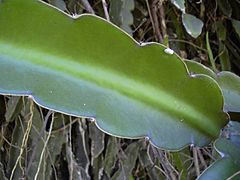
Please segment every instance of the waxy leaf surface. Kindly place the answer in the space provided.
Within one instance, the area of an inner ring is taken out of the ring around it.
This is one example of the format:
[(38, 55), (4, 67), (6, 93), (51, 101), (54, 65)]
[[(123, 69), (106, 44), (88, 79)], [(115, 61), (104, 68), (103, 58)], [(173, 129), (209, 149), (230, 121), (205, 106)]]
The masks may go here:
[(240, 131), (240, 123), (238, 122), (230, 121), (227, 128), (224, 129), (226, 134), (228, 138), (218, 138), (214, 144), (216, 149), (220, 154), (223, 157), (219, 159), (203, 172), (198, 179), (201, 180), (206, 180), (210, 179), (212, 180), (225, 179), (229, 179), (236, 180), (240, 178), (240, 155), (239, 157), (240, 151), (240, 145), (239, 141)]
[(166, 53), (166, 47), (156, 43), (140, 45), (124, 32), (115, 26), (98, 17), (91, 15), (83, 15), (78, 18), (73, 18), (53, 8), (34, 0), (8, 0), (0, 3), (0, 94), (27, 95), (33, 98), (38, 104), (47, 108), (67, 114), (83, 117), (95, 118), (97, 126), (103, 131), (116, 136), (131, 138), (148, 137), (153, 144), (158, 147), (173, 150), (179, 149), (188, 144), (194, 144), (198, 146), (204, 146), (219, 135), (219, 131), (227, 122), (227, 117), (223, 110), (223, 100), (221, 90), (215, 81), (205, 75), (190, 76), (183, 61), (174, 53)]
[(172, 3), (180, 10), (184, 13), (185, 13), (185, 0), (171, 0)]
[(196, 38), (201, 34), (203, 26), (203, 22), (199, 19), (193, 15), (185, 13), (183, 13), (182, 16), (182, 22), (188, 34), (195, 38)]
[(222, 90), (224, 98), (224, 110), (230, 112), (240, 112), (240, 77), (233, 73), (228, 71), (223, 71), (216, 74), (212, 70), (205, 66), (199, 63), (192, 61), (186, 60), (185, 62), (191, 73), (200, 74), (205, 74), (211, 77), (217, 81)]

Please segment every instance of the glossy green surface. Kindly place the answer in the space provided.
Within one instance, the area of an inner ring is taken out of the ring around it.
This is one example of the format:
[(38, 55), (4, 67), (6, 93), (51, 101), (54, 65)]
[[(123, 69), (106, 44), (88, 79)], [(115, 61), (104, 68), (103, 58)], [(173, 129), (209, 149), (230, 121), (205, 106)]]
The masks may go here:
[(217, 80), (221, 88), (222, 88), (225, 100), (225, 109), (228, 111), (236, 112), (240, 112), (240, 77), (230, 72), (226, 71), (223, 71), (217, 74), (218, 80)]
[(186, 64), (190, 73), (193, 74), (204, 74), (209, 76), (214, 79), (218, 78), (217, 77), (215, 73), (209, 68), (200, 63), (197, 62), (192, 60), (184, 60), (184, 61)]
[(201, 20), (194, 16), (190, 14), (184, 13), (182, 15), (182, 22), (188, 34), (195, 38), (196, 38), (201, 34), (203, 26), (203, 22)]
[(215, 79), (218, 83), (222, 90), (224, 98), (224, 107), (225, 111), (238, 112), (240, 112), (240, 77), (228, 71), (223, 71), (216, 74), (210, 69), (206, 67), (199, 63), (193, 61), (185, 60), (186, 63), (190, 72), (197, 74), (205, 74)]
[(137, 43), (124, 32), (102, 19), (92, 15), (83, 15), (77, 19), (72, 18), (35, 0), (7, 0), (0, 4), (0, 94), (27, 95), (33, 97), (38, 104), (47, 108), (75, 116), (96, 118), (96, 123), (99, 128), (112, 135), (131, 138), (148, 137), (153, 144), (160, 148), (175, 150), (189, 144), (201, 146), (205, 145), (218, 136), (220, 130), (227, 122), (227, 117), (223, 110), (223, 100), (221, 92), (216, 82), (206, 75), (189, 76), (184, 63), (176, 54), (166, 53), (164, 46), (154, 43), (141, 46)]
[(219, 138), (215, 143), (215, 147), (220, 154), (221, 154), (222, 158), (218, 160), (214, 163), (200, 175), (199, 180), (206, 180), (210, 179), (212, 180), (227, 179), (231, 177), (232, 180), (236, 180), (240, 178), (240, 174), (237, 175), (237, 172), (240, 171), (240, 146), (232, 141), (231, 139), (221, 138)]
[(171, 0), (172, 3), (179, 9), (184, 13), (185, 13), (185, 0)]

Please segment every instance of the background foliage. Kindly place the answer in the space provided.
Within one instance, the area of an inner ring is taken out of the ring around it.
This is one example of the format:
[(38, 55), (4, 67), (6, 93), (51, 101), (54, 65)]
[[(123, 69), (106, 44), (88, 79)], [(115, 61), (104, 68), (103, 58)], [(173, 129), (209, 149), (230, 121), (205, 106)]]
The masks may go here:
[[(219, 161), (221, 157), (213, 147), (213, 144), (203, 148), (195, 147), (187, 147), (178, 152), (171, 152), (160, 150), (154, 147), (146, 139), (134, 140), (120, 139), (106, 135), (97, 129), (93, 122), (83, 119), (67, 116), (44, 109), (34, 104), (31, 99), (20, 97), (0, 96), (0, 124), (1, 128), (0, 145), (0, 177), (17, 179), (21, 177), (31, 179), (161, 179), (195, 179), (212, 164)], [(64, 0), (48, 0), (49, 3), (72, 15), (84, 13), (92, 13), (107, 19), (126, 31), (140, 42), (147, 42), (156, 41), (167, 45), (185, 59), (191, 59), (207, 66), (215, 72), (226, 70), (232, 71), (239, 75), (240, 63), (240, 51), (239, 47), (240, 29), (240, 16), (238, 12), (240, 5), (239, 0), (221, 0), (211, 1), (203, 0), (198, 2), (189, 0), (184, 1), (178, 0), (165, 1), (161, 0), (105, 0)], [(239, 113), (230, 113), (232, 120), (219, 136), (231, 139), (235, 144), (239, 144)], [(220, 139), (217, 145), (219, 151), (223, 151)], [(229, 167), (231, 163), (222, 167)], [(201, 178), (208, 178), (206, 174)], [(239, 160), (235, 163), (239, 166)], [(228, 173), (225, 177), (230, 177)]]

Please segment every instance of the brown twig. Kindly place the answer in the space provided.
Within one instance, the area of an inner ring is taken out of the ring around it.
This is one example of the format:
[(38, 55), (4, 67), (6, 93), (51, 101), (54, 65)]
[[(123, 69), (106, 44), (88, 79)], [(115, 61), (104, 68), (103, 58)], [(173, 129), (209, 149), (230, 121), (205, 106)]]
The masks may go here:
[(80, 118), (75, 118), (75, 119), (70, 121), (69, 123), (64, 125), (63, 127), (56, 129), (53, 130), (52, 133), (53, 134), (64, 130), (69, 127), (73, 124), (78, 121), (80, 121)]
[(148, 0), (146, 0), (147, 7), (149, 12), (150, 19), (153, 27), (154, 35), (155, 33), (155, 38), (158, 42), (162, 43), (163, 42), (163, 38), (160, 31), (158, 19), (157, 14), (157, 10), (156, 1), (154, 0), (149, 0), (149, 3)]
[(200, 171), (198, 158), (197, 149), (196, 147), (193, 147), (192, 151), (193, 149), (193, 159), (196, 173), (197, 178), (200, 174)]
[(146, 0), (146, 2), (149, 14), (153, 29), (156, 41), (163, 43), (165, 38), (167, 35), (166, 30), (165, 15), (163, 3), (163, 0), (148, 0), (150, 1)]
[(110, 21), (110, 16), (109, 16), (107, 4), (105, 0), (102, 0), (102, 3), (104, 11), (105, 17), (107, 20), (108, 21)]
[(53, 127), (54, 119), (54, 114), (53, 112), (52, 119), (50, 125), (50, 126), (49, 130), (48, 135), (45, 142), (44, 141), (44, 145), (43, 148), (41, 152), (39, 161), (36, 174), (35, 175), (34, 180), (37, 180), (40, 170), (42, 161), (43, 161), (44, 154), (47, 147), (48, 142), (51, 136), (51, 132)]
[[(45, 118), (44, 117), (44, 122), (39, 135), (35, 141), (33, 143), (32, 148), (32, 152), (28, 165), (26, 170), (26, 174), (28, 174), (30, 169), (32, 166), (31, 167), (33, 160), (34, 160), (37, 148), (37, 146), (44, 134), (47, 124), (48, 121), (50, 117), (53, 113), (54, 112), (50, 110), (49, 112), (48, 110), (48, 112)], [(40, 112), (42, 113), (41, 110)]]
[(212, 153), (208, 151), (207, 148), (202, 148), (203, 153), (211, 158), (211, 160), (215, 161), (217, 159), (211, 154)]
[(168, 160), (166, 154), (164, 153), (165, 152), (154, 147), (152, 147), (152, 152), (153, 150), (154, 156), (155, 156), (159, 159), (162, 167), (164, 171), (167, 176), (166, 177), (167, 179), (176, 180), (177, 178), (174, 171), (173, 167)]
[(72, 126), (71, 121), (72, 123), (72, 118), (71, 116), (69, 117), (70, 121), (69, 126), (68, 133), (67, 137), (68, 147), (71, 153), (69, 153), (70, 155), (70, 162), (68, 166), (69, 172), (69, 178), (70, 180), (73, 179), (73, 168), (74, 170), (73, 165), (74, 162), (73, 161), (72, 146), (72, 132), (71, 134), (72, 130)]
[(197, 147), (197, 151), (199, 159), (205, 170), (207, 167), (207, 165), (203, 157), (201, 150), (198, 148)]
[[(3, 134), (2, 132), (0, 135), (0, 136), (8, 145), (15, 148), (20, 150), (22, 148), (20, 147), (15, 145), (8, 141), (7, 139)], [(2, 147), (1, 145), (0, 147)]]
[(202, 51), (207, 53), (207, 50), (199, 46), (198, 46), (195, 44), (189, 41), (184, 40), (180, 39), (169, 39), (169, 42), (176, 42), (185, 43), (190, 45)]
[(88, 1), (89, 0), (80, 0), (84, 7), (85, 7), (86, 11), (87, 11), (92, 14), (96, 14), (95, 13), (92, 7)]
[(29, 137), (30, 131), (31, 131), (33, 116), (33, 109), (34, 105), (32, 99), (30, 102), (30, 111), (28, 120), (27, 125), (27, 127), (24, 133), (24, 135), (22, 141), (20, 152), (18, 157), (12, 170), (11, 175), (9, 179), (12, 180), (16, 169), (19, 162), (21, 161), (22, 155), (24, 153), (24, 149), (26, 148)]
[(158, 14), (160, 26), (161, 34), (163, 38), (163, 40), (166, 38), (167, 34), (166, 26), (165, 17), (165, 12), (163, 4), (163, 0), (159, 0), (158, 3), (158, 7), (159, 11), (158, 9)]

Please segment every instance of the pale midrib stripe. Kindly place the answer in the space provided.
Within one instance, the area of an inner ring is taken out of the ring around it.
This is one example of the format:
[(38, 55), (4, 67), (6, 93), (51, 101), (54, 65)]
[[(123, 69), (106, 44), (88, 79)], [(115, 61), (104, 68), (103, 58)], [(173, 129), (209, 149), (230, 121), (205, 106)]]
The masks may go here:
[[(198, 111), (192, 106), (174, 96), (172, 96), (162, 89), (163, 90), (158, 90), (145, 82), (143, 83), (135, 81), (126, 77), (118, 72), (114, 72), (108, 69), (101, 69), (98, 63), (98, 67), (85, 64), (78, 63), (66, 57), (66, 58), (54, 56), (43, 52), (40, 52), (32, 48), (15, 47), (15, 46), (0, 41), (0, 53), (23, 60), (26, 62), (30, 62), (35, 65), (40, 65), (44, 67), (58, 72), (67, 74), (69, 76), (73, 75), (76, 79), (80, 78), (84, 80), (89, 81), (100, 86), (104, 88), (109, 87), (107, 88), (113, 89), (132, 98), (139, 100), (145, 104), (149, 104), (150, 103), (153, 108), (160, 110), (165, 110), (169, 112), (173, 112), (180, 115), (178, 117), (174, 116), (180, 121), (182, 118), (187, 118), (191, 119), (191, 122), (187, 122), (195, 125), (202, 124), (207, 123), (203, 126), (210, 128), (207, 132), (212, 131), (216, 131), (216, 126), (214, 123), (210, 123), (209, 117)], [(168, 102), (175, 102), (173, 103), (166, 103)], [(182, 115), (183, 113), (183, 117), (179, 117)]]

